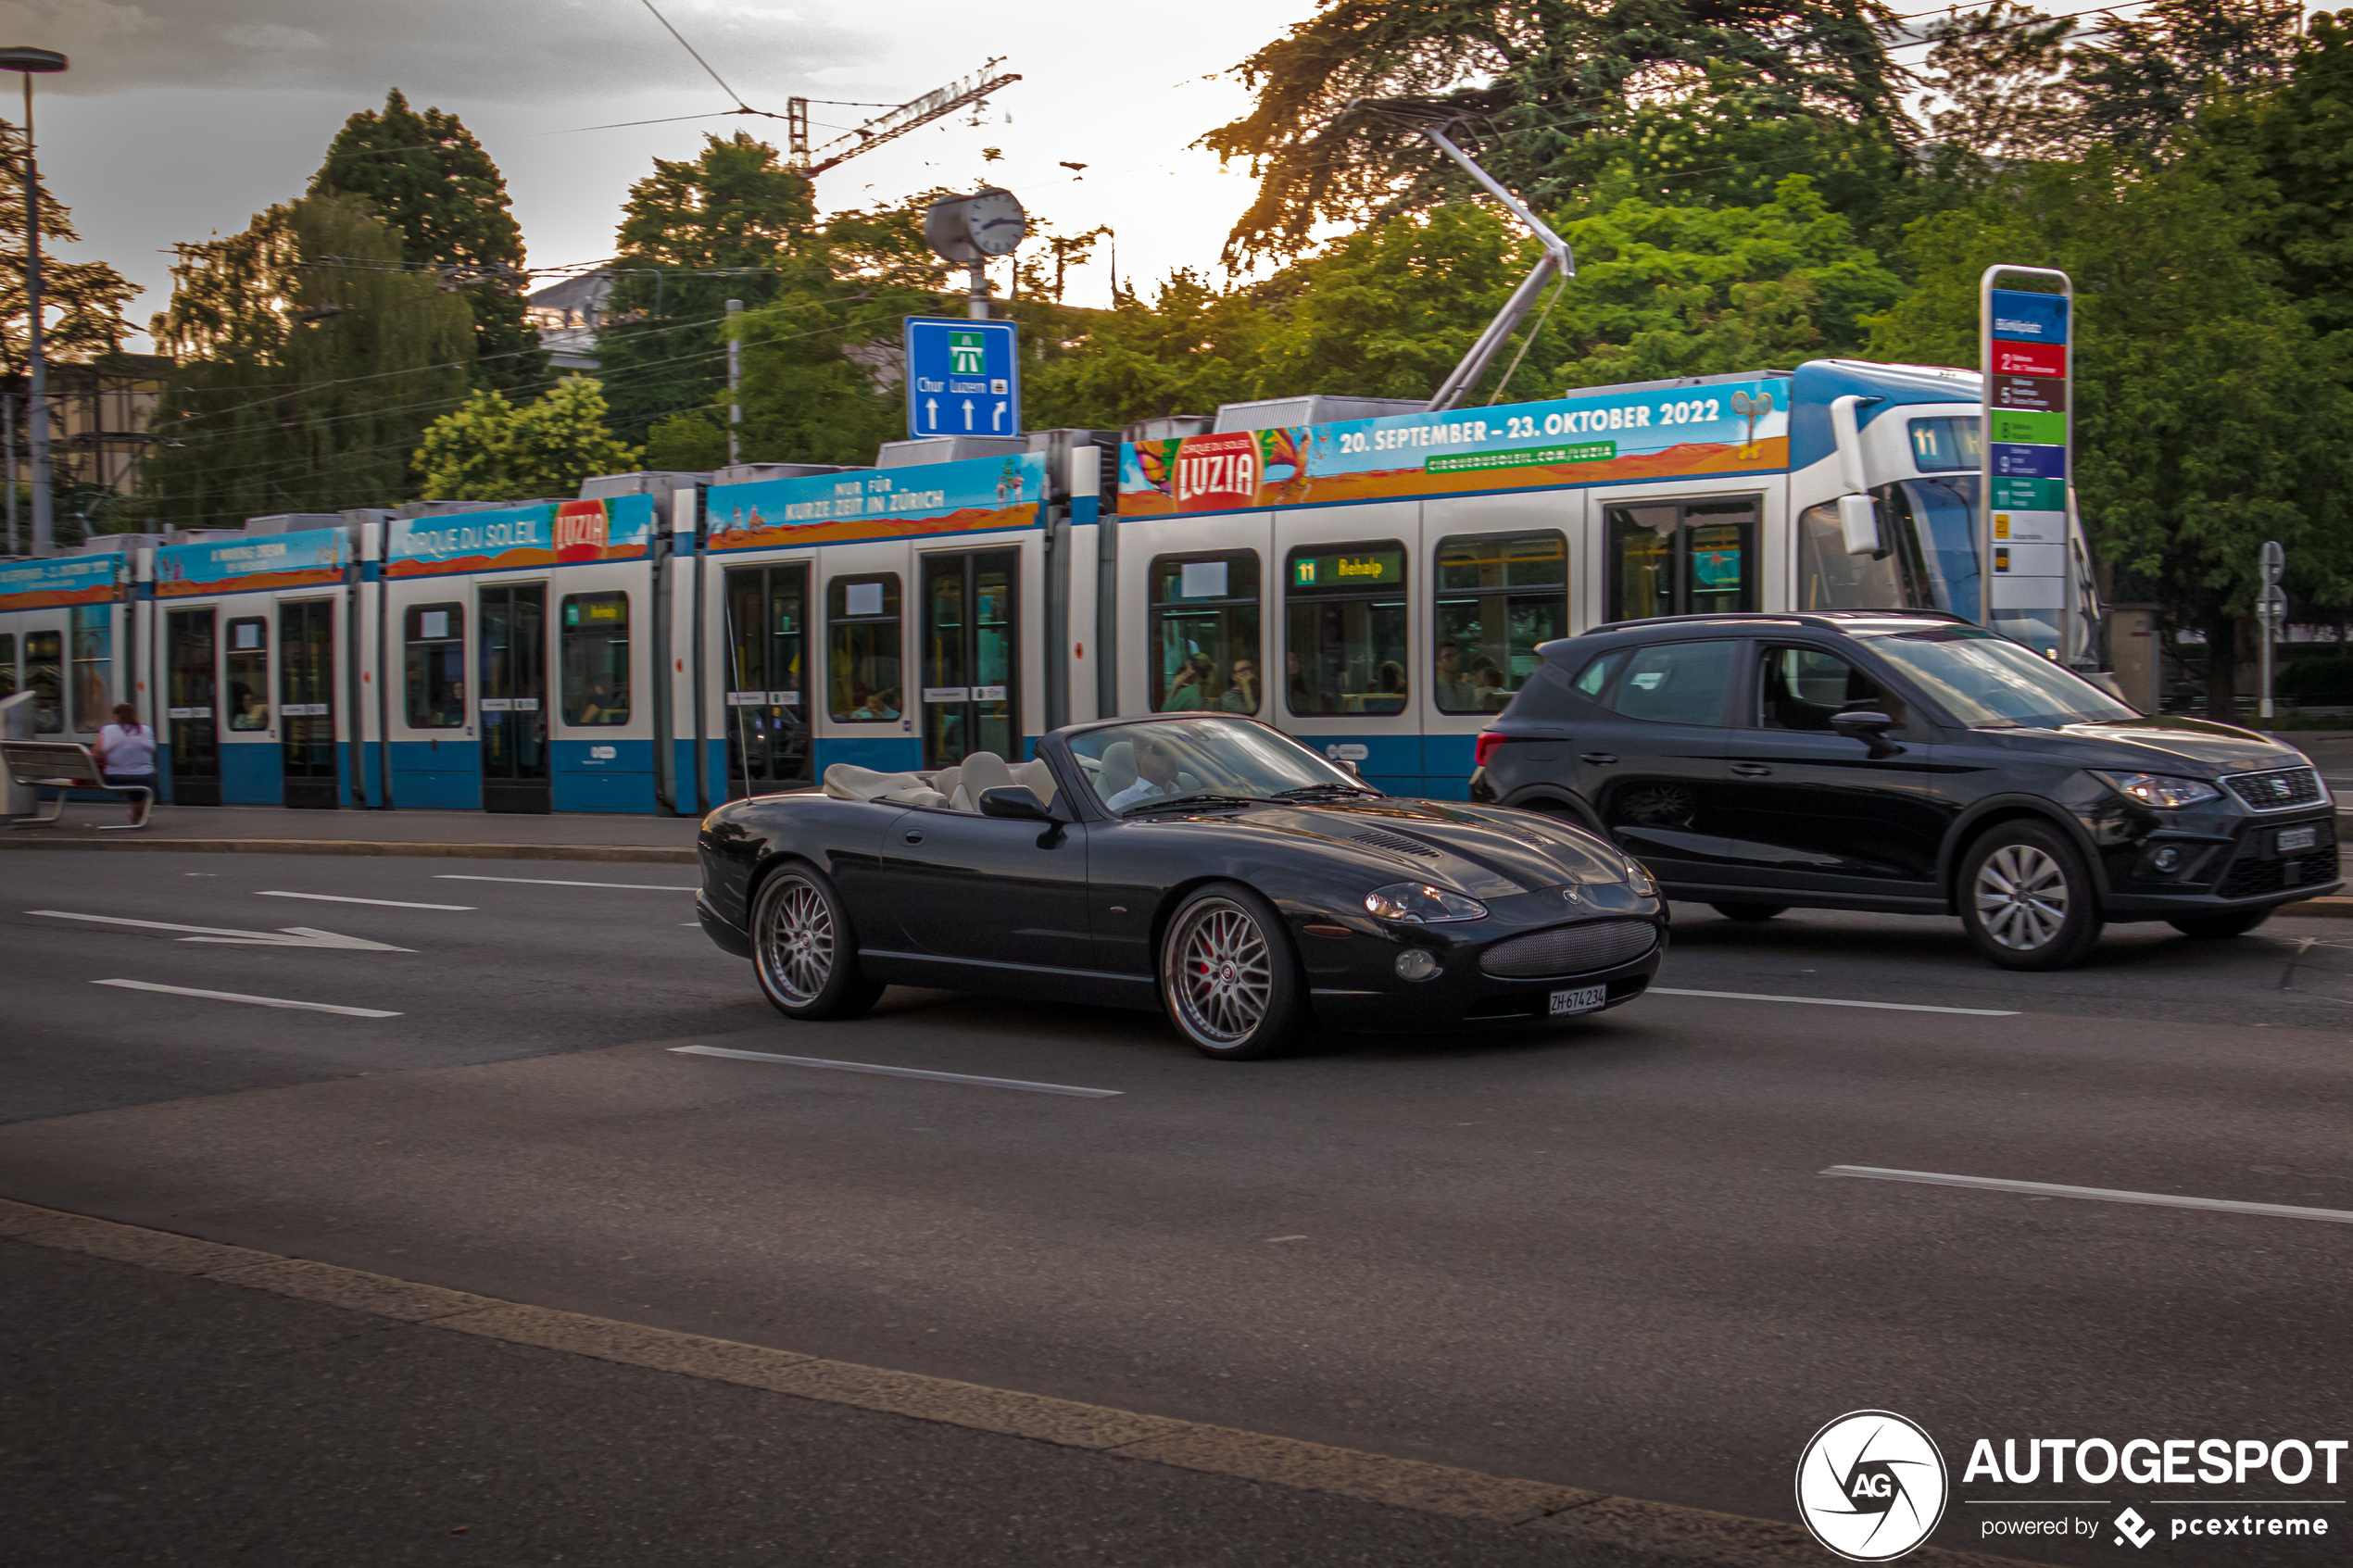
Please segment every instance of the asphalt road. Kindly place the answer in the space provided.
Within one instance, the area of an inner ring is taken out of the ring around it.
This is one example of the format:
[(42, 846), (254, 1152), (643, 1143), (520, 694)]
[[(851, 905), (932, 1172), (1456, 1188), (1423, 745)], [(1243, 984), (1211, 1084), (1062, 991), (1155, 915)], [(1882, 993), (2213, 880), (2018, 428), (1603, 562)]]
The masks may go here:
[[(1790, 1476), (1808, 1435), (1846, 1410), (1893, 1409), (1936, 1435), (1956, 1474), (1942, 1544), (2058, 1562), (2115, 1562), (2111, 1540), (1987, 1540), (1984, 1520), (2032, 1516), (2021, 1498), (2131, 1502), (2161, 1526), (2189, 1503), (2353, 1498), (2353, 1457), (2338, 1487), (1965, 1485), (1959, 1468), (1976, 1437), (2353, 1438), (2344, 1376), (2353, 1224), (1821, 1175), (1845, 1165), (2352, 1210), (2353, 922), (2279, 922), (2233, 943), (2193, 943), (2162, 927), (2117, 927), (2085, 970), (2027, 977), (1984, 967), (1949, 922), (1814, 913), (1743, 927), (1682, 909), (1661, 986), (1883, 1006), (1661, 995), (1568, 1029), (1460, 1039), (1330, 1037), (1299, 1059), (1254, 1065), (1201, 1060), (1153, 1017), (900, 990), (856, 1023), (787, 1026), (692, 927), (686, 867), (53, 852), (1, 859), (0, 1196), (564, 1310), (1669, 1502), (1793, 1520)], [(1083, 1098), (679, 1052), (692, 1044), (1118, 1091)], [(2341, 1562), (2330, 1544), (2168, 1542), (2175, 1562)], [(279, 1009), (98, 984), (111, 979), (371, 1010), (386, 1018)], [(377, 946), (267, 946), (182, 938), (293, 926)], [(67, 919), (69, 914), (197, 927), (195, 933)], [(266, 897), (286, 891), (462, 909)]]

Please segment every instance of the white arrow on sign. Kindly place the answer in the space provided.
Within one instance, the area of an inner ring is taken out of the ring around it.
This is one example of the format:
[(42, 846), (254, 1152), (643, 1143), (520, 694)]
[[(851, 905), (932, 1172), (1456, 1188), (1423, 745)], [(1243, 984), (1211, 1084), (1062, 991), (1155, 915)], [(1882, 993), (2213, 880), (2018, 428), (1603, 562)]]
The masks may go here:
[(974, 403), (968, 398), (963, 401), (963, 406), (965, 426), (968, 433), (973, 427)]
[(52, 910), (31, 910), (29, 914), (170, 932), (194, 933), (180, 939), (192, 942), (333, 949), (412, 952), (416, 950), (310, 928), (291, 927), (271, 932), (201, 927), (124, 918)]
[(1001, 425), (1007, 410), (1007, 405), (1000, 401), (992, 405), (992, 432), (997, 431)]
[(938, 405), (937, 397), (925, 398), (926, 422), (928, 427), (934, 429), (937, 428), (937, 408)]

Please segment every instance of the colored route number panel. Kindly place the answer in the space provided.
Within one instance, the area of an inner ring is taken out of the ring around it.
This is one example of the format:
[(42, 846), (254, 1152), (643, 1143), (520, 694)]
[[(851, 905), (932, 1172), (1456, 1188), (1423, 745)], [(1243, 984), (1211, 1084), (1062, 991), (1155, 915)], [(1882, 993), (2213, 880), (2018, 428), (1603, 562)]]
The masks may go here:
[(1606, 1001), (1606, 988), (1602, 985), (1554, 991), (1550, 995), (1550, 1014), (1556, 1017), (1583, 1013), (1600, 1010)]
[(1018, 333), (1015, 322), (947, 318), (906, 318), (904, 324), (908, 427), (912, 438), (957, 435), (1010, 436), (1021, 434)]

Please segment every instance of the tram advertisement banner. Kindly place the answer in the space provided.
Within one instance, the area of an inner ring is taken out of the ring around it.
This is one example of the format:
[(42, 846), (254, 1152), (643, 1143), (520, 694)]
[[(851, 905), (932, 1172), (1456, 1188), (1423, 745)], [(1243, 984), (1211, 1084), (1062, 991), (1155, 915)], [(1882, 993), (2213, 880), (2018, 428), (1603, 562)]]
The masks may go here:
[(0, 564), (0, 611), (112, 602), (120, 597), (128, 561), (121, 551), (94, 555)]
[(1047, 462), (1042, 453), (1026, 453), (904, 468), (769, 480), (713, 488), (707, 493), (710, 549), (729, 550), (1038, 527)]
[(640, 495), (600, 500), (573, 501), (391, 521), (387, 539), (386, 576), (405, 578), (640, 558), (647, 555), (654, 532), (655, 498)]
[(1784, 379), (1682, 388), (1133, 443), (1122, 446), (1119, 510), (1126, 517), (1601, 483), (1673, 476), (1751, 472), (1787, 466), (1790, 389)]
[(341, 583), (351, 555), (342, 529), (321, 529), (274, 535), (247, 536), (162, 547), (157, 551), (155, 563), (156, 596), (165, 598)]

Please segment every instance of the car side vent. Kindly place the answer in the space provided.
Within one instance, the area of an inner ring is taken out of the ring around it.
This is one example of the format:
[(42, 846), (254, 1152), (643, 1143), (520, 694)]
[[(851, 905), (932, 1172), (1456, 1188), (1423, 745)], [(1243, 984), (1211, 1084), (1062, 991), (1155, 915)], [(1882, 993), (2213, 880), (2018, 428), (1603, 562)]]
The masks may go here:
[(1423, 858), (1438, 858), (1438, 851), (1427, 845), (1394, 834), (1375, 831), (1364, 831), (1352, 835), (1353, 841), (1390, 852)]
[(1554, 928), (1499, 943), (1481, 955), (1480, 967), (1489, 975), (1504, 978), (1529, 979), (1563, 977), (1614, 967), (1648, 954), (1656, 940), (1656, 930), (1650, 922), (1640, 921), (1601, 921)]

